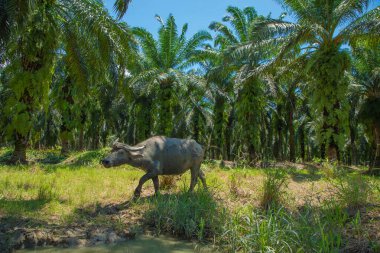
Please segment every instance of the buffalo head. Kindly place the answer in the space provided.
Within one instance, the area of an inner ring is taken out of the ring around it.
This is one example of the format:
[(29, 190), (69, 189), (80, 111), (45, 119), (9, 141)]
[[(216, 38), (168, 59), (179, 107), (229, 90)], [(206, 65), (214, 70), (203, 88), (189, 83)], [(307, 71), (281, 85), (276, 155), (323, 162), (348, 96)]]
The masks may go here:
[(112, 146), (112, 150), (110, 154), (100, 162), (107, 168), (117, 166), (124, 164), (126, 164), (135, 165), (143, 156), (142, 152), (145, 148), (145, 146), (137, 147), (130, 146), (126, 144), (121, 143), (117, 141), (115, 141)]

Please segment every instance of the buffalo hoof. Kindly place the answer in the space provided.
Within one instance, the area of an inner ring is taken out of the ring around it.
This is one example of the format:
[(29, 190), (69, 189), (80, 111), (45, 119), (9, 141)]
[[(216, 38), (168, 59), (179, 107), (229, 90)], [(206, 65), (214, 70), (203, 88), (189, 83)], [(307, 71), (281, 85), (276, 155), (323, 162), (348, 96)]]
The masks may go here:
[(134, 193), (133, 200), (138, 200), (136, 199), (140, 198), (140, 196), (141, 192), (139, 191), (135, 191)]

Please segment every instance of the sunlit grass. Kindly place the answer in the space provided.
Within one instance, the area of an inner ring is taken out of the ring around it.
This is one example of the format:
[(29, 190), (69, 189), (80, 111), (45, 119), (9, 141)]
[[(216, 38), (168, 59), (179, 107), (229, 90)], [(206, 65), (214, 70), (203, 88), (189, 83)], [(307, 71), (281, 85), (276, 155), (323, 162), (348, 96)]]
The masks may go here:
[[(124, 201), (130, 198), (134, 187), (143, 173), (136, 169), (129, 167), (124, 167), (108, 169), (103, 168), (98, 163), (101, 152), (89, 154), (85, 152), (79, 155), (75, 154), (71, 159), (71, 163), (63, 163), (55, 165), (48, 165), (34, 164), (27, 166), (12, 166), (0, 165), (0, 209), (3, 214), (9, 216), (18, 216), (35, 217), (37, 212), (40, 219), (48, 219), (54, 216), (54, 219), (63, 220), (72, 214), (76, 209), (98, 204)], [(85, 163), (88, 165), (75, 165), (75, 164)]]
[[(322, 170), (299, 169), (293, 168), (272, 170), (268, 174), (268, 169), (251, 169), (247, 168), (225, 169), (203, 163), (202, 168), (206, 175), (209, 192), (205, 192), (199, 181), (195, 194), (187, 194), (190, 182), (190, 173), (188, 172), (170, 182), (170, 187), (161, 191), (161, 196), (146, 198), (154, 193), (152, 181), (148, 181), (143, 188), (142, 199), (129, 205), (131, 210), (139, 211), (146, 225), (152, 226), (156, 233), (169, 233), (173, 235), (216, 243), (221, 251), (235, 251), (248, 252), (252, 250), (266, 252), (308, 252), (312, 249), (318, 252), (330, 252), (337, 251), (345, 245), (345, 229), (349, 226), (353, 227), (352, 231), (357, 235), (364, 230), (359, 211), (353, 216), (347, 212), (347, 207), (352, 206), (358, 208), (368, 203), (379, 204), (380, 181), (377, 177), (359, 176), (357, 172), (332, 177)], [(97, 207), (112, 204), (120, 204), (132, 199), (133, 191), (144, 171), (128, 166), (106, 169), (98, 163), (108, 150), (77, 152), (73, 153), (68, 157), (61, 157), (56, 150), (34, 151), (28, 152), (31, 165), (9, 166), (1, 162), (10, 152), (6, 149), (0, 149), (0, 212), (2, 217), (28, 218), (63, 225), (80, 222), (108, 226), (111, 222), (116, 229), (124, 230), (125, 223), (121, 220), (110, 221), (110, 217), (97, 212)]]
[[(32, 215), (37, 208), (41, 216), (48, 217), (51, 215), (57, 215), (61, 217), (70, 214), (74, 209), (93, 204), (122, 201), (130, 198), (134, 187), (142, 174), (139, 170), (122, 168), (114, 169), (104, 169), (99, 166), (91, 167), (80, 167), (76, 168), (64, 167), (46, 171), (42, 168), (38, 167), (33, 167), (29, 170), (21, 169), (6, 169), (0, 167), (1, 172), (0, 183), (0, 200), (2, 212), (8, 215)], [(37, 205), (33, 208), (29, 207), (32, 200)]]

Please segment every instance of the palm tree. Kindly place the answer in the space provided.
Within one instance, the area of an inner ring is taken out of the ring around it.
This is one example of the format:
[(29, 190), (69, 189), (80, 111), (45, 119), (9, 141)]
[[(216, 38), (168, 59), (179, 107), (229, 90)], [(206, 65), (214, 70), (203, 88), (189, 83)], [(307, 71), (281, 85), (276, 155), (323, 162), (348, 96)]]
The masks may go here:
[[(19, 26), (25, 22), (27, 17), (30, 12), (34, 11), (41, 2), (40, 0), (28, 0), (24, 1), (10, 0), (2, 0), (0, 4), (0, 45), (9, 38), (11, 31), (15, 24)], [(119, 19), (123, 17), (127, 10), (129, 5), (133, 0), (115, 0), (114, 9)], [(72, 3), (78, 5), (80, 2), (72, 0), (66, 1), (60, 1), (60, 5), (68, 4), (70, 7)]]
[[(350, 64), (350, 58), (346, 50), (342, 50), (342, 46), (347, 42), (351, 43), (362, 38), (375, 37), (379, 35), (380, 24), (379, 20), (380, 6), (366, 13), (365, 12), (371, 0), (322, 0), (318, 1), (298, 0), (279, 0), (284, 8), (296, 19), (296, 23), (272, 19), (264, 21), (257, 25), (254, 34), (260, 38), (263, 45), (272, 44), (277, 46), (279, 53), (273, 60), (266, 64), (267, 68), (280, 63), (283, 58), (291, 51), (296, 48), (302, 48), (302, 54), (298, 59), (306, 60), (305, 69), (314, 81), (313, 89), (314, 97), (312, 101), (315, 112), (315, 117), (318, 128), (322, 157), (326, 150), (329, 159), (339, 159), (339, 153), (344, 141), (344, 130), (347, 125), (347, 105), (345, 97), (347, 90), (347, 81), (344, 74)], [(261, 70), (252, 67), (245, 75), (250, 76)], [(253, 48), (257, 49), (261, 47), (255, 40)]]
[(370, 143), (374, 153), (373, 159), (370, 164), (369, 169), (376, 168), (380, 168), (380, 66), (380, 45), (373, 45), (366, 43), (356, 43), (353, 48), (354, 62), (354, 75), (355, 79), (354, 82), (357, 90), (364, 100), (359, 111), (359, 119), (364, 123), (367, 128), (367, 132), (370, 138)]
[(155, 16), (161, 24), (158, 34), (158, 40), (154, 39), (153, 35), (143, 28), (134, 28), (133, 31), (141, 45), (141, 71), (132, 78), (130, 83), (137, 92), (144, 94), (157, 94), (157, 100), (155, 103), (158, 107), (159, 121), (158, 119), (157, 134), (173, 135), (173, 122), (179, 118), (174, 118), (173, 114), (178, 114), (180, 109), (179, 104), (181, 102), (179, 94), (190, 94), (188, 90), (189, 86), (197, 86), (201, 85), (200, 80), (193, 74), (186, 72), (193, 66), (204, 59), (205, 55), (204, 47), (206, 42), (211, 39), (210, 33), (203, 31), (198, 32), (188, 39), (186, 37), (186, 33), (188, 28), (187, 24), (183, 25), (180, 35), (174, 18), (171, 14), (165, 23), (159, 16)]
[[(244, 143), (247, 148), (250, 155), (249, 160), (255, 160), (259, 147), (259, 140), (260, 120), (264, 105), (263, 98), (262, 82), (256, 77), (240, 82), (236, 77), (237, 70), (244, 65), (247, 61), (252, 64), (258, 64), (261, 56), (252, 57), (248, 60), (242, 58), (240, 54), (236, 54), (232, 58), (229, 52), (234, 46), (247, 43), (249, 41), (253, 40), (252, 28), (255, 23), (265, 18), (257, 15), (256, 11), (253, 7), (249, 7), (242, 9), (230, 6), (227, 8), (228, 16), (224, 17), (222, 22), (211, 22), (209, 28), (217, 33), (215, 40), (215, 47), (222, 51), (222, 59), (212, 72), (217, 73), (209, 76), (213, 77), (212, 81), (219, 86), (218, 88), (223, 91), (216, 99), (217, 104), (215, 104), (216, 111), (215, 118), (216, 129), (221, 129), (215, 134), (221, 137), (217, 143), (224, 151), (224, 143), (222, 131), (226, 127), (224, 126), (227, 121), (224, 117), (225, 112), (219, 110), (224, 107), (227, 100), (222, 94), (226, 91), (230, 93), (234, 90), (234, 82), (238, 83), (239, 89), (237, 100), (232, 102), (229, 119), (233, 118), (236, 110), (238, 121), (242, 128), (244, 129), (243, 134)], [(226, 137), (230, 138), (231, 134), (226, 133)], [(230, 151), (226, 151), (229, 156)]]
[[(91, 81), (95, 80), (104, 69), (103, 66), (109, 66), (109, 59), (115, 54), (120, 55), (129, 51), (130, 36), (125, 25), (114, 21), (101, 4), (95, 0), (78, 1), (74, 0), (64, 0), (51, 2), (41, 1), (2, 1), (0, 20), (6, 25), (2, 28), (4, 32), (0, 37), (0, 43), (5, 49), (5, 56), (9, 64), (6, 70), (9, 80), (7, 86), (12, 92), (6, 103), (8, 120), (7, 131), (15, 139), (15, 148), (11, 162), (26, 162), (26, 148), (35, 113), (47, 103), (48, 94), (57, 56), (64, 53), (68, 64), (68, 71), (76, 83), (84, 87)], [(89, 80), (87, 73), (90, 71), (95, 73)], [(85, 60), (82, 56), (81, 50), (87, 52)], [(85, 42), (92, 40), (91, 45)], [(88, 65), (92, 67), (92, 70), (87, 69)], [(98, 50), (93, 50), (95, 46)]]

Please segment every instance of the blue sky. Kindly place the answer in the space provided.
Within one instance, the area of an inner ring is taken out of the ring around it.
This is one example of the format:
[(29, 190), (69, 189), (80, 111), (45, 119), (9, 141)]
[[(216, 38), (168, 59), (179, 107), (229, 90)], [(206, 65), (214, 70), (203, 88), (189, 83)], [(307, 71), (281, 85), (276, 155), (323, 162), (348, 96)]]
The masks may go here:
[[(274, 18), (279, 17), (283, 11), (280, 5), (274, 0), (133, 0), (123, 20), (131, 26), (135, 26), (144, 27), (153, 34), (157, 33), (159, 26), (159, 24), (154, 17), (156, 13), (165, 20), (171, 12), (176, 19), (177, 26), (181, 26), (185, 23), (189, 23), (189, 36), (200, 30), (207, 30), (209, 24), (213, 21), (220, 21), (226, 14), (226, 8), (230, 5), (242, 8), (249, 6), (254, 6), (259, 14), (265, 16), (271, 13)], [(113, 13), (113, 8), (114, 0), (103, 0), (107, 8)], [(375, 0), (370, 9), (371, 9), (380, 4), (380, 0)]]
[[(273, 0), (133, 0), (123, 20), (131, 26), (135, 26), (144, 27), (154, 34), (156, 34), (159, 27), (159, 24), (154, 17), (156, 13), (161, 16), (165, 21), (170, 13), (174, 15), (177, 25), (181, 26), (185, 23), (189, 23), (189, 35), (201, 30), (207, 30), (209, 25), (213, 21), (220, 21), (226, 14), (226, 8), (230, 5), (242, 8), (249, 6), (254, 6), (259, 14), (267, 16), (271, 12), (273, 17), (278, 17), (282, 12), (282, 7)], [(114, 0), (104, 0), (105, 5), (112, 13)]]

